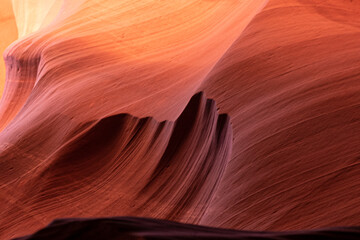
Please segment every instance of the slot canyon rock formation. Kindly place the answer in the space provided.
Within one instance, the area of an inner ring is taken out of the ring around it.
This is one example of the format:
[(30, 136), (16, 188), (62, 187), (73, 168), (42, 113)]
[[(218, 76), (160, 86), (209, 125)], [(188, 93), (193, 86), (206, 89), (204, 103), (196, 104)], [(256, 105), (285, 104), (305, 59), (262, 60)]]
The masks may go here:
[(105, 235), (111, 240), (120, 237), (153, 239), (215, 238), (242, 239), (359, 239), (360, 216), (360, 0), (175, 0), (169, 1), (147, 0), (0, 0), (0, 48), (5, 59), (0, 66), (0, 239), (28, 236), (19, 239), (65, 239), (75, 236)]

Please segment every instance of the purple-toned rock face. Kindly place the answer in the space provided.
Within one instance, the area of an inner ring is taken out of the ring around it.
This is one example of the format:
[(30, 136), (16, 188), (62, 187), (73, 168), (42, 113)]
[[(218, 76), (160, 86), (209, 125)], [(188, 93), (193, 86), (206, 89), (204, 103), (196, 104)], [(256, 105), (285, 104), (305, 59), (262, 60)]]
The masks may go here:
[[(0, 63), (0, 191), (0, 239), (8, 239), (31, 234), (58, 218), (91, 218), (100, 231), (104, 217), (129, 216), (159, 219), (235, 230), (284, 231), (331, 228), (334, 234), (355, 230), (333, 228), (360, 225), (360, 44), (360, 0), (167, 0), (0, 0), (0, 49), (4, 54), (4, 63)], [(171, 224), (162, 222), (155, 232), (165, 231)], [(317, 230), (308, 234), (325, 233)]]

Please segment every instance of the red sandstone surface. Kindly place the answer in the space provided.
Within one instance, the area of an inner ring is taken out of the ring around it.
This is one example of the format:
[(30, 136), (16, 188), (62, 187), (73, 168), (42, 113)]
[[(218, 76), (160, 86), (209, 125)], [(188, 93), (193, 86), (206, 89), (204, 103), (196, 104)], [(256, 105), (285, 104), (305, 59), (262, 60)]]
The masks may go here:
[(6, 82), (0, 105), (0, 239), (28, 235), (50, 223), (54, 218), (130, 216), (158, 218), (188, 223), (241, 230), (293, 230), (360, 225), (360, 199), (360, 2), (356, 0), (242, 0), (214, 1), (210, 0), (136, 1), (93, 0), (32, 2), (1, 0), (15, 14), (1, 8), (0, 26), (11, 34), (0, 38), (2, 50), (19, 36), (4, 52), (6, 68)]

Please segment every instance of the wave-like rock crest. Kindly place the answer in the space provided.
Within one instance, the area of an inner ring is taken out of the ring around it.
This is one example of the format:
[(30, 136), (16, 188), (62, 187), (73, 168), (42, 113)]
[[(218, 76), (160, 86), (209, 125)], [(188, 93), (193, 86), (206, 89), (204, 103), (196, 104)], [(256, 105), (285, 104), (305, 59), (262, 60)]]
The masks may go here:
[[(175, 122), (167, 121), (159, 122), (152, 118), (138, 118), (125, 113), (86, 123), (69, 130), (70, 134), (60, 134), (50, 128), (57, 128), (56, 124), (44, 126), (44, 130), (37, 132), (43, 138), (51, 142), (51, 138), (62, 139), (62, 142), (54, 152), (38, 157), (26, 153), (31, 151), (30, 147), (38, 149), (39, 145), (28, 144), (36, 135), (24, 136), (22, 141), (5, 146), (0, 156), (1, 174), (0, 190), (12, 198), (1, 198), (0, 208), (4, 210), (1, 214), (1, 232), (8, 236), (26, 234), (42, 226), (56, 217), (132, 215), (145, 216), (197, 223), (206, 211), (221, 179), (231, 151), (232, 139), (231, 126), (227, 115), (218, 115), (214, 100), (205, 99), (203, 93), (198, 93), (191, 100), (183, 112)], [(9, 177), (8, 171), (13, 172), (15, 177)], [(66, 126), (64, 119), (61, 126)], [(69, 127), (70, 121), (66, 121)]]

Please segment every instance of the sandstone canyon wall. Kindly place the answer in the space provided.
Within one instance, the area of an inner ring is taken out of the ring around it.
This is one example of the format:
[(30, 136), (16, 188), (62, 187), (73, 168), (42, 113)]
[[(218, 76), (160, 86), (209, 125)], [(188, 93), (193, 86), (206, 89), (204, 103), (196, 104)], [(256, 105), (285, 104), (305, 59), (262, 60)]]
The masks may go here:
[(304, 229), (322, 226), (345, 225), (359, 225), (360, 220), (357, 216), (360, 205), (359, 179), (360, 104), (360, 32), (360, 1), (317, 1), (275, 0), (269, 2), (265, 8), (254, 18), (247, 28), (222, 58), (204, 82), (202, 89), (216, 101), (221, 111), (230, 115), (234, 133), (234, 142), (232, 158), (220, 186), (223, 190), (213, 205), (214, 212), (206, 217), (202, 223), (227, 227), (253, 229)]
[(245, 230), (292, 230), (359, 225), (360, 197), (359, 187), (360, 99), (360, 2), (347, 0), (286, 0), (172, 1), (94, 0), (30, 2), (14, 0), (12, 6), (20, 39), (12, 43), (4, 52), (6, 67), (6, 85), (0, 104), (0, 207), (0, 238), (6, 238), (30, 234), (56, 218), (83, 217), (105, 217), (125, 215), (159, 218), (189, 223)]
[[(13, 13), (12, 8), (11, 0), (1, 0), (0, 3), (1, 3), (0, 14), (0, 50), (2, 54), (3, 52), (7, 46), (17, 39), (17, 30), (15, 21), (15, 17)], [(1, 97), (4, 89), (5, 81), (5, 64), (2, 58), (0, 60), (0, 99)]]

